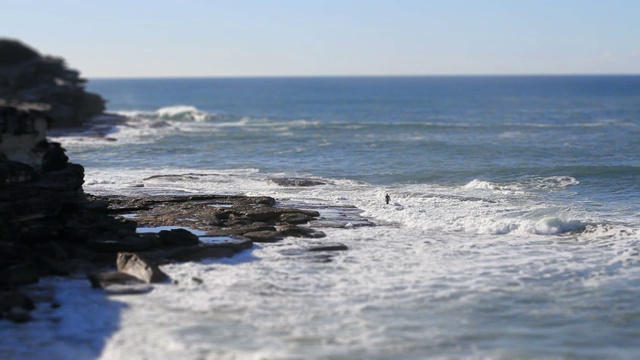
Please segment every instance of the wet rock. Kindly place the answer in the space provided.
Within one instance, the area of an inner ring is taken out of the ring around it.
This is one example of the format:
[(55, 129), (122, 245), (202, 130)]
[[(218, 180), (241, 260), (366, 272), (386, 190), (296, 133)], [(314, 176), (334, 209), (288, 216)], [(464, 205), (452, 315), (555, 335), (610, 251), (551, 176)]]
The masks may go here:
[(137, 236), (143, 239), (144, 239), (150, 243), (152, 248), (160, 247), (164, 245), (163, 241), (160, 238), (159, 234), (157, 233), (139, 233), (141, 234), (137, 234)]
[(184, 229), (173, 229), (171, 230), (163, 230), (159, 232), (159, 238), (163, 244), (173, 246), (177, 246), (196, 245), (200, 243), (198, 236)]
[(153, 288), (152, 286), (134, 276), (120, 272), (106, 272), (102, 273), (96, 273), (88, 275), (88, 278), (93, 288), (99, 288), (103, 289), (110, 294), (140, 294), (150, 292)]
[(39, 270), (31, 261), (12, 265), (4, 269), (0, 269), (0, 288), (12, 288), (18, 286), (36, 283), (39, 281)]
[(14, 307), (7, 311), (4, 315), (5, 318), (16, 323), (24, 323), (32, 320), (32, 318), (29, 312), (29, 311), (19, 307)]
[(322, 185), (326, 185), (326, 182), (318, 180), (306, 178), (286, 177), (288, 178), (269, 178), (268, 181), (272, 183), (276, 184), (280, 186), (295, 187), (308, 187)]
[(306, 251), (311, 252), (315, 252), (336, 251), (345, 251), (349, 249), (347, 246), (341, 243), (331, 243), (333, 244), (329, 244), (313, 246), (307, 248)]
[(306, 227), (299, 226), (288, 224), (277, 225), (276, 230), (285, 236), (297, 237), (306, 238), (322, 238), (326, 236), (324, 232)]
[(251, 240), (240, 241), (240, 242), (216, 244), (204, 244), (197, 246), (179, 249), (166, 255), (170, 259), (178, 261), (200, 261), (205, 259), (209, 259), (227, 257), (231, 257), (241, 251), (251, 248), (253, 244)]
[(256, 222), (251, 224), (245, 225), (239, 225), (227, 227), (220, 227), (212, 229), (207, 232), (207, 236), (224, 236), (239, 235), (243, 235), (250, 232), (265, 231), (274, 231), (277, 229), (274, 226), (259, 222)]
[(264, 230), (262, 231), (258, 231), (248, 232), (242, 235), (248, 238), (255, 242), (264, 243), (276, 242), (285, 238), (281, 233), (271, 230)]
[(0, 313), (4, 313), (12, 308), (17, 307), (30, 311), (35, 309), (35, 305), (31, 298), (19, 292), (11, 291), (5, 292), (0, 292)]
[(11, 321), (19, 323), (26, 322), (31, 320), (31, 316), (29, 312), (35, 309), (35, 304), (31, 298), (19, 292), (13, 291), (7, 291), (5, 292), (0, 292), (0, 319), (3, 317)]
[(279, 215), (279, 221), (291, 224), (302, 224), (307, 223), (317, 217), (320, 214), (313, 214), (297, 212), (295, 213), (283, 213)]
[(308, 258), (306, 259), (312, 262), (321, 263), (328, 263), (333, 261), (333, 256), (329, 254), (315, 254), (315, 255)]
[(182, 262), (194, 262), (201, 261), (205, 259), (211, 259), (227, 257), (231, 257), (237, 253), (234, 249), (227, 247), (213, 247), (204, 245), (206, 246), (189, 248), (179, 250), (168, 256), (169, 259)]
[(118, 271), (134, 276), (147, 283), (155, 283), (167, 281), (169, 279), (168, 275), (163, 272), (154, 261), (134, 253), (122, 252), (124, 253), (118, 253), (117, 258), (117, 267)]
[(321, 215), (316, 211), (312, 211), (293, 209), (268, 207), (267, 205), (262, 207), (256, 207), (240, 208), (235, 211), (245, 217), (250, 218), (254, 221), (269, 222), (277, 222), (284, 215), (290, 217), (295, 217), (297, 218), (305, 216), (311, 219)]

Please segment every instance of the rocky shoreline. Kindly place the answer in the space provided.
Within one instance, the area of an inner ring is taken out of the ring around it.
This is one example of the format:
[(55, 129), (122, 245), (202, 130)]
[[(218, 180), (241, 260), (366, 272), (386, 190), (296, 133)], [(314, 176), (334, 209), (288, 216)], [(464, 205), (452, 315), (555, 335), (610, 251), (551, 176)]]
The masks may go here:
[[(159, 268), (164, 264), (233, 256), (252, 247), (254, 243), (270, 243), (293, 237), (311, 240), (298, 250), (287, 252), (288, 257), (311, 253), (313, 261), (331, 261), (331, 252), (348, 250), (344, 244), (316, 241), (326, 236), (320, 228), (370, 226), (374, 225), (358, 216), (360, 210), (350, 207), (317, 209), (284, 207), (273, 198), (229, 195), (151, 196), (132, 197), (110, 196), (92, 196), (83, 192), (84, 170), (82, 165), (71, 163), (60, 143), (47, 141), (47, 132), (54, 125), (58, 127), (81, 127), (92, 117), (102, 114), (105, 102), (99, 95), (87, 93), (77, 71), (67, 69), (63, 59), (43, 55), (16, 40), (0, 39), (0, 166), (0, 322), (4, 319), (19, 323), (31, 320), (31, 311), (38, 305), (22, 290), (46, 276), (88, 277), (87, 286), (101, 289), (107, 294), (137, 294), (151, 291), (156, 283), (170, 284), (174, 281)], [(314, 180), (295, 178), (268, 179), (279, 186), (315, 186), (323, 183)], [(55, 300), (49, 299), (51, 307), (61, 306)], [(107, 121), (123, 121), (115, 117)]]
[[(343, 228), (374, 225), (358, 216), (359, 210), (351, 207), (339, 208), (301, 209), (281, 206), (274, 198), (231, 195), (142, 196), (134, 197), (89, 195), (83, 192), (84, 169), (81, 165), (70, 163), (61, 145), (47, 141), (38, 123), (45, 121), (39, 112), (26, 109), (0, 107), (0, 116), (3, 132), (0, 141), (0, 272), (0, 318), (22, 323), (31, 320), (30, 311), (39, 306), (22, 291), (23, 287), (37, 282), (44, 276), (87, 276), (87, 287), (101, 288), (107, 294), (135, 294), (150, 292), (157, 282), (171, 286), (172, 280), (159, 268), (164, 264), (233, 256), (242, 251), (252, 248), (254, 243), (269, 243), (292, 237), (311, 240), (298, 250), (284, 255), (314, 254), (313, 261), (331, 261), (330, 252), (348, 250), (344, 244), (316, 241), (326, 236), (320, 228)], [(315, 186), (315, 184), (301, 184), (299, 180), (280, 179), (287, 186)], [(51, 299), (50, 306), (61, 306)], [(21, 159), (30, 159), (29, 163), (17, 161)], [(318, 210), (328, 212), (325, 217)]]
[[(229, 196), (223, 195), (129, 197), (101, 197), (84, 194), (82, 187), (84, 173), (81, 165), (69, 163), (66, 168), (39, 174), (37, 178), (5, 184), (0, 191), (1, 222), (3, 230), (0, 234), (0, 317), (17, 322), (30, 321), (29, 311), (34, 309), (34, 303), (19, 291), (22, 286), (35, 283), (43, 276), (75, 276), (86, 274), (91, 285), (113, 294), (131, 294), (152, 291), (152, 283), (170, 283), (171, 279), (158, 267), (164, 264), (233, 256), (239, 252), (251, 248), (255, 242), (274, 242), (290, 237), (313, 239), (324, 238), (325, 234), (309, 225), (315, 222), (318, 227), (344, 227), (345, 223), (323, 219), (318, 211), (281, 207), (270, 197)], [(324, 252), (348, 250), (343, 244), (314, 242), (304, 248), (301, 252)], [(330, 261), (330, 257), (324, 256), (321, 261)]]

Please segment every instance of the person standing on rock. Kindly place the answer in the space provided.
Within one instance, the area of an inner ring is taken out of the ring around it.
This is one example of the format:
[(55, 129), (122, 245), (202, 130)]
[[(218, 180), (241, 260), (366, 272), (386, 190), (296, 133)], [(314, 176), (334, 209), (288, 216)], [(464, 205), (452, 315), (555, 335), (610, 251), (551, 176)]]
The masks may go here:
[(389, 204), (391, 198), (390, 197), (388, 193), (386, 193), (385, 198), (386, 204)]

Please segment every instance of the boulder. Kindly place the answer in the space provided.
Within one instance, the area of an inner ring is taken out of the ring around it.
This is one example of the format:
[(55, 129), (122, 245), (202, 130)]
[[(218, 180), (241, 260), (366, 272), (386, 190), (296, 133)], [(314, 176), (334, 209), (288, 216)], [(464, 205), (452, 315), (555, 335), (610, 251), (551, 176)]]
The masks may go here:
[(163, 272), (154, 261), (134, 253), (123, 252), (117, 254), (117, 267), (118, 271), (137, 277), (147, 283), (155, 283), (167, 281), (169, 279), (168, 275)]
[(93, 288), (100, 288), (111, 294), (138, 294), (150, 292), (153, 288), (152, 286), (134, 276), (120, 272), (104, 272), (102, 273), (97, 273), (89, 274), (88, 278)]
[(173, 246), (177, 246), (196, 245), (200, 243), (199, 237), (185, 229), (173, 229), (171, 230), (163, 230), (158, 233), (161, 242), (165, 245)]
[(35, 305), (32, 299), (22, 293), (14, 291), (10, 291), (6, 292), (0, 292), (0, 319), (4, 318), (17, 323), (21, 323), (29, 321), (32, 319), (30, 312), (35, 309)]

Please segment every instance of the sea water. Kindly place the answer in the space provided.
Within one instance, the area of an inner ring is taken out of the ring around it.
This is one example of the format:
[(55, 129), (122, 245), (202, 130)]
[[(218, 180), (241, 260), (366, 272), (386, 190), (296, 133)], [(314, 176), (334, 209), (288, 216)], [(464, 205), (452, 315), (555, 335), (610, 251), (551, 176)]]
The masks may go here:
[[(360, 216), (378, 226), (362, 227), (350, 222), (339, 228), (326, 228), (326, 241), (343, 243), (350, 249), (324, 257), (295, 256), (310, 240), (288, 238), (276, 244), (259, 244), (230, 259), (169, 265), (163, 268), (178, 284), (160, 285), (146, 295), (109, 297), (90, 289), (87, 280), (49, 279), (32, 291), (53, 291), (60, 309), (37, 309), (36, 321), (18, 327), (0, 323), (0, 357), (21, 359), (84, 358), (119, 359), (261, 359), (584, 358), (633, 359), (640, 353), (640, 76), (543, 76), (537, 77), (473, 77), (93, 79), (87, 87), (108, 99), (108, 111), (126, 116), (126, 120), (102, 117), (87, 128), (50, 137), (62, 143), (72, 161), (86, 166), (84, 191), (100, 195), (215, 194), (271, 195), (279, 205), (318, 209), (325, 218), (343, 209), (360, 209)], [(308, 187), (280, 186), (269, 179), (285, 177), (312, 179), (324, 184)]]

